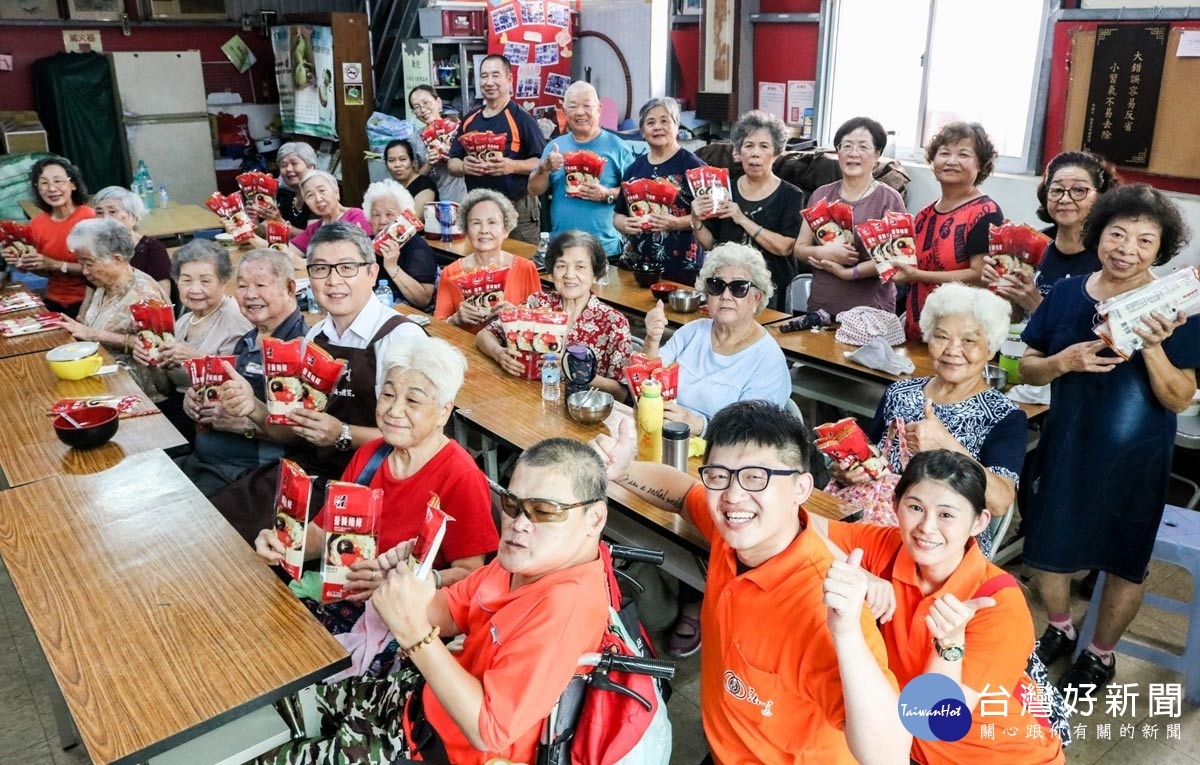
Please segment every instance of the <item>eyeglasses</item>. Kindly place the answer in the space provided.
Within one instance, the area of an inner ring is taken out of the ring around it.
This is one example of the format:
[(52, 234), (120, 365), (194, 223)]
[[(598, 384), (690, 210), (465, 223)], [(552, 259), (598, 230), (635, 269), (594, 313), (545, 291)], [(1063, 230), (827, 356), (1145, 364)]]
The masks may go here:
[(513, 519), (518, 518), (522, 513), (533, 523), (559, 523), (567, 520), (569, 510), (603, 501), (603, 498), (594, 499), (568, 504), (561, 503), (553, 500), (538, 498), (521, 498), (500, 487), (493, 482), (491, 487), (499, 493), (501, 509), (504, 514)]
[(333, 264), (312, 264), (306, 266), (306, 271), (310, 278), (322, 280), (330, 276), (331, 271), (335, 270), (340, 277), (348, 279), (356, 276), (361, 268), (366, 267), (373, 264), (360, 261), (346, 261)]
[(64, 187), (70, 184), (71, 182), (70, 178), (59, 178), (51, 179), (43, 178), (38, 180), (38, 188), (55, 188)]
[(1060, 187), (1051, 187), (1047, 189), (1047, 199), (1054, 201), (1058, 201), (1062, 199), (1064, 195), (1069, 195), (1070, 199), (1074, 201), (1081, 201), (1086, 198), (1089, 194), (1095, 190), (1091, 187), (1083, 186), (1076, 186), (1068, 189)]
[(772, 476), (800, 474), (805, 471), (790, 469), (792, 470), (774, 469), (758, 466), (747, 466), (737, 469), (731, 469), (716, 465), (704, 465), (699, 468), (699, 474), (702, 482), (708, 489), (719, 491), (727, 489), (735, 476), (741, 488), (749, 492), (756, 492), (763, 491), (769, 483)]
[(709, 296), (719, 296), (723, 294), (727, 287), (734, 298), (742, 298), (746, 297), (751, 287), (755, 286), (750, 280), (737, 280), (727, 281), (723, 279), (715, 277), (708, 277), (705, 283), (705, 290)]
[(837, 147), (838, 153), (847, 154), (856, 153), (860, 155), (868, 155), (874, 152), (874, 145), (863, 143), (852, 144), (854, 143), (843, 143)]

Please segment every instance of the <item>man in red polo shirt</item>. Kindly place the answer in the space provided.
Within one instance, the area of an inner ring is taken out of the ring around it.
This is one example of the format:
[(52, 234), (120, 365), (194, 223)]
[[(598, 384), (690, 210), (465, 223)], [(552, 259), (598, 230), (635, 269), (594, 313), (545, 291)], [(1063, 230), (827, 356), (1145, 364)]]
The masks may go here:
[(907, 763), (911, 739), (897, 715), (897, 682), (888, 668), (883, 641), (871, 615), (862, 608), (867, 577), (857, 564), (862, 551), (852, 552), (849, 562), (837, 562), (819, 535), (810, 528), (803, 504), (812, 492), (813, 480), (808, 471), (813, 446), (801, 421), (765, 401), (748, 401), (731, 404), (713, 417), (706, 432), (708, 446), (699, 481), (667, 465), (632, 461), (632, 434), (624, 427), (617, 440), (599, 435), (594, 443), (608, 465), (608, 476), (657, 506), (686, 515), (711, 543), (701, 623), (705, 640), (701, 649), (701, 714), (707, 740), (715, 763)]

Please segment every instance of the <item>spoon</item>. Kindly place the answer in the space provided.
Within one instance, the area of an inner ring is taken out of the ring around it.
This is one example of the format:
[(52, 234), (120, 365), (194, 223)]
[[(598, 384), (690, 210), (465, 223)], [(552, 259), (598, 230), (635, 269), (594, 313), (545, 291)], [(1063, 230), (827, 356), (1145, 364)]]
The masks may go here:
[(61, 416), (68, 422), (76, 429), (83, 429), (84, 425), (75, 420), (68, 414), (64, 412)]

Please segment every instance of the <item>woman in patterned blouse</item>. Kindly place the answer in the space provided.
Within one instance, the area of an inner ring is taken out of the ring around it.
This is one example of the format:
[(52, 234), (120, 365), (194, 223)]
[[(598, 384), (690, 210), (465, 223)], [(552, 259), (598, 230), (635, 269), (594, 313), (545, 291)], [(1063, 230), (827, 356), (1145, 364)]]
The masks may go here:
[[(582, 231), (574, 230), (561, 233), (550, 242), (546, 258), (546, 265), (555, 290), (535, 292), (527, 298), (525, 306), (536, 309), (565, 312), (569, 315), (566, 345), (583, 344), (595, 353), (597, 364), (593, 386), (610, 393), (619, 400), (625, 398), (624, 371), (631, 349), (630, 325), (624, 315), (599, 300), (591, 291), (596, 280), (603, 275), (608, 265), (603, 249), (596, 238)], [(476, 345), (481, 352), (495, 360), (502, 370), (514, 376), (522, 376), (525, 368), (515, 348), (508, 346), (498, 319), (476, 335)]]

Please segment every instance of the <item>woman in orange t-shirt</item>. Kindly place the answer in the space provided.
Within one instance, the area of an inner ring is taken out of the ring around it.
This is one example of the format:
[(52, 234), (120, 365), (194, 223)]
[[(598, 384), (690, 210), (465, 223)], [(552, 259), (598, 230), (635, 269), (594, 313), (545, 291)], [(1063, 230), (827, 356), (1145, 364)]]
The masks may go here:
[(1027, 710), (1013, 692), (1032, 683), (1025, 670), (1035, 642), (1031, 613), (1015, 579), (984, 558), (974, 537), (987, 526), (990, 516), (985, 506), (986, 474), (972, 458), (943, 449), (914, 455), (895, 490), (899, 528), (828, 522), (810, 514), (815, 529), (827, 528), (828, 539), (843, 550), (863, 549), (862, 567), (882, 580), (867, 593), (873, 613), (880, 614), (889, 667), (902, 687), (926, 672), (945, 675), (960, 685), (973, 721), (965, 736), (957, 741), (913, 739), (911, 759), (924, 765), (959, 763), (1021, 763), (1028, 765), (1065, 762), (1062, 741), (1044, 719)]

